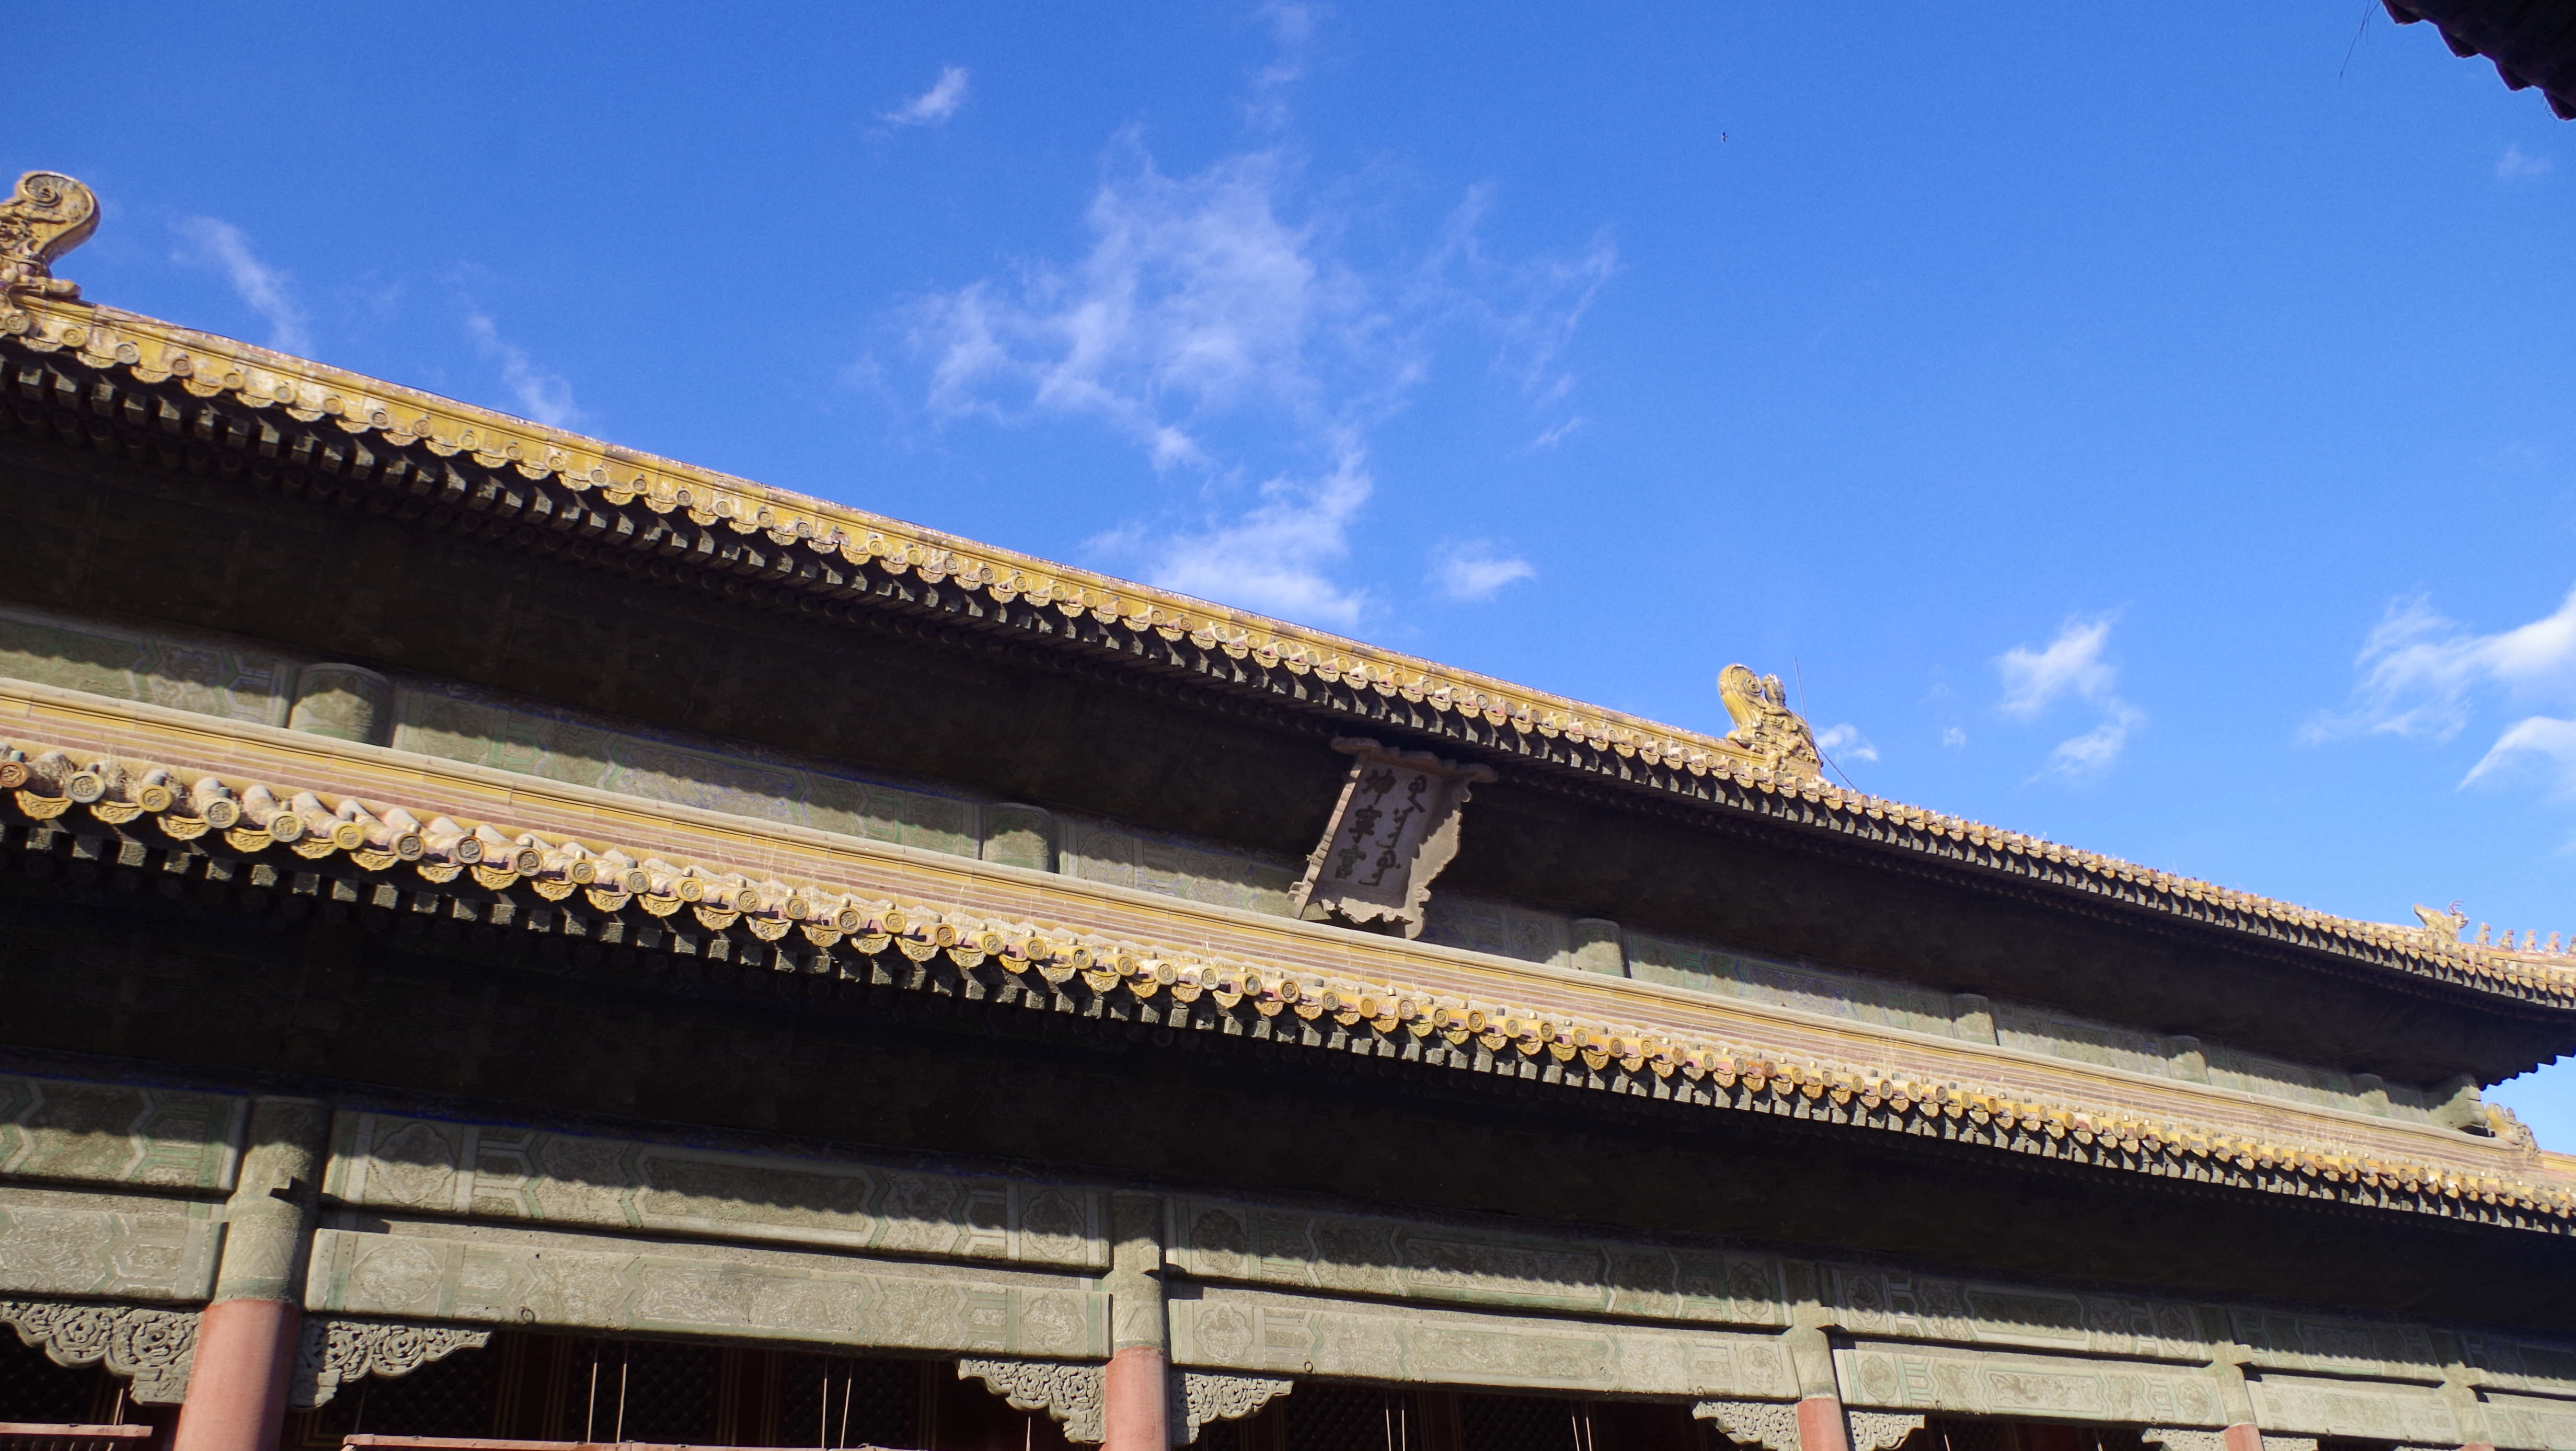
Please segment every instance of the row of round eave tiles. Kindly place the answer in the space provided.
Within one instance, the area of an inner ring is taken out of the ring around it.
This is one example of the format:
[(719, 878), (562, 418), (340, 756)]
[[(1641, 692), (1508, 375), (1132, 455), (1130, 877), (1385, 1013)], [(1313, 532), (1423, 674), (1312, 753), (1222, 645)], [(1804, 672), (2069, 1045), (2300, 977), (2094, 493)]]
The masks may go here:
[(766, 941), (795, 928), (820, 948), (847, 940), (869, 956), (892, 948), (919, 962), (944, 954), (962, 970), (995, 964), (1060, 985), (1078, 975), (1095, 994), (1124, 990), (1143, 1000), (1165, 990), (1183, 1002), (1207, 996), (1229, 1011), (1246, 1002), (1265, 1017), (1287, 1011), (1388, 1037), (1404, 1033), (1569, 1063), (1579, 1056), (1590, 1070), (1714, 1079), (1721, 1087), (1863, 1105), (1864, 1109), (2004, 1125), (2057, 1140), (2115, 1143), (2124, 1153), (2225, 1160), (2243, 1169), (2281, 1170), (2327, 1182), (2387, 1184), (2576, 1218), (2576, 1192), (2253, 1142), (2224, 1132), (2151, 1125), (1943, 1085), (1893, 1082), (1861, 1070), (1800, 1066), (1614, 1026), (1571, 1023), (1531, 1010), (1454, 1000), (1396, 985), (1304, 981), (1288, 973), (1018, 924), (988, 924), (951, 909), (878, 901), (663, 861), (434, 815), (426, 826), (402, 808), (298, 791), (283, 798), (262, 783), (236, 785), (208, 777), (184, 786), (165, 767), (103, 760), (76, 768), (58, 751), (30, 760), (0, 748), (0, 787), (31, 820), (54, 821), (79, 804), (107, 826), (123, 828), (146, 816), (181, 844), (214, 832), (245, 855), (280, 846), (310, 861), (343, 852), (369, 873), (407, 864), (439, 886), (467, 870), (488, 891), (524, 884), (551, 902), (582, 889), (592, 908), (610, 913), (632, 904), (661, 917), (687, 906), (709, 931), (741, 924)]
[[(1335, 681), (1343, 679), (1442, 710), (1481, 715), (1489, 724), (1570, 739), (1703, 776), (1714, 774), (1767, 794), (1784, 791), (1817, 805), (2016, 855), (2032, 855), (2173, 896), (2329, 933), (2539, 990), (2576, 993), (2576, 981), (2560, 970), (2501, 959), (2466, 944), (2439, 941), (2406, 929), (2340, 918), (1968, 821), (1844, 791), (1819, 779), (1781, 780), (1761, 765), (1735, 762), (1709, 748), (1501, 696), (1418, 672), (1405, 679), (1385, 664), (1330, 651), (1319, 656), (1294, 639), (1260, 637), (1233, 621), (1196, 617), (1149, 603), (1131, 613), (1123, 596), (1087, 584), (1060, 591), (1065, 582), (971, 559), (935, 543), (889, 539), (879, 528), (854, 541), (835, 523), (826, 535), (814, 519), (793, 516), (782, 523), (763, 498), (745, 490), (710, 489), (707, 496), (642, 472), (614, 481), (605, 458), (583, 470), (556, 444), (490, 435), (469, 425), (442, 439), (428, 413), (398, 421), (388, 405), (362, 399), (363, 416), (324, 384), (254, 364), (202, 381), (194, 357), (150, 339), (160, 355), (149, 360), (134, 339), (118, 340), (104, 353), (89, 346), (116, 336), (113, 329), (65, 322), (50, 333), (35, 332), (23, 311), (0, 317), (0, 329), (39, 352), (67, 347), (92, 368), (125, 367), (146, 384), (177, 377), (197, 397), (229, 392), (253, 408), (282, 404), (302, 422), (331, 417), (347, 432), (381, 431), (396, 448), (419, 442), (446, 456), (469, 450), (486, 467), (514, 466), (533, 480), (556, 474), (577, 491), (599, 486), (613, 505), (640, 500), (657, 511), (686, 508), (694, 522), (766, 533), (781, 546), (793, 543), (935, 582), (957, 578), (1005, 603), (1018, 598), (1176, 640), (1186, 635), (1202, 647)], [(529, 447), (541, 450), (535, 463), (525, 461)]]

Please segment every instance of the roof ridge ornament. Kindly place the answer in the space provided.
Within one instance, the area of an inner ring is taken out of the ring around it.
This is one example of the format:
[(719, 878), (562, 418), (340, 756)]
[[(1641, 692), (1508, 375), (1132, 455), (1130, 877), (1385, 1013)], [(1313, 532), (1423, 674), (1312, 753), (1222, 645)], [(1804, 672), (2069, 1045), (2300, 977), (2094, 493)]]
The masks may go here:
[(0, 204), (0, 294), (24, 293), (67, 301), (79, 299), (78, 285), (52, 276), (50, 264), (89, 238), (97, 228), (98, 206), (94, 192), (76, 179), (46, 170), (23, 173), (10, 200)]
[(2421, 924), (2420, 931), (2427, 940), (2436, 943), (2458, 943), (2467, 926), (2468, 920), (2460, 901), (2453, 901), (2447, 910), (2438, 911), (2417, 903), (2411, 909)]
[(1724, 739), (1757, 755), (1770, 770), (1801, 781), (1822, 778), (1822, 762), (1809, 724), (1787, 704), (1785, 687), (1777, 675), (1758, 675), (1748, 666), (1737, 663), (1726, 666), (1717, 677), (1718, 692), (1735, 726)]

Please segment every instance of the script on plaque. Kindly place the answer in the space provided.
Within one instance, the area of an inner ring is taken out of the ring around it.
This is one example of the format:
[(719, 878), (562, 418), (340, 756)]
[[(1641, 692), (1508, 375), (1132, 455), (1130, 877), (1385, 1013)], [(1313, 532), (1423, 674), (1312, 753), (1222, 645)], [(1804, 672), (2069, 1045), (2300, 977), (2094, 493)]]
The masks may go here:
[(1410, 939), (1420, 934), (1431, 882), (1457, 853), (1461, 807), (1468, 801), (1472, 784), (1497, 779), (1488, 767), (1447, 762), (1428, 752), (1391, 750), (1363, 737), (1334, 740), (1333, 747), (1355, 758), (1320, 845), (1309, 857), (1306, 872), (1292, 893), (1292, 907), (1302, 916), (1359, 926), (1394, 924)]

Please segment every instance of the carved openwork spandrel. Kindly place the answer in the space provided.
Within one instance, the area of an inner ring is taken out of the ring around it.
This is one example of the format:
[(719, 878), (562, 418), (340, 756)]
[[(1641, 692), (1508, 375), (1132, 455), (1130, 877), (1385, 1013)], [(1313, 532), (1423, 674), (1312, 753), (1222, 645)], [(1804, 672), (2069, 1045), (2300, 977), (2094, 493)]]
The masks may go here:
[(1711, 1422), (1720, 1433), (1739, 1447), (1759, 1447), (1766, 1451), (1801, 1451), (1795, 1403), (1787, 1402), (1702, 1400), (1693, 1407), (1693, 1417)]
[(130, 1379), (133, 1398), (143, 1404), (175, 1405), (184, 1400), (193, 1360), (199, 1317), (197, 1310), (163, 1310), (124, 1305), (0, 1299), (0, 1323), (14, 1327), (23, 1343), (40, 1349), (56, 1364), (75, 1367), (103, 1364), (111, 1374)]
[(959, 1379), (981, 1379), (989, 1390), (1004, 1397), (1012, 1408), (1023, 1411), (1043, 1411), (1061, 1424), (1065, 1440), (1077, 1444), (1100, 1444), (1104, 1439), (1105, 1371), (1104, 1366), (1016, 1360), (962, 1359), (958, 1365)]
[(1203, 1427), (1219, 1420), (1239, 1420), (1256, 1414), (1273, 1401), (1294, 1391), (1294, 1380), (1286, 1377), (1236, 1375), (1187, 1370), (1174, 1373), (1174, 1406), (1170, 1424), (1181, 1430), (1180, 1441), (1184, 1444), (1195, 1444)]
[(303, 1320), (289, 1402), (294, 1408), (309, 1409), (329, 1403), (342, 1388), (367, 1376), (400, 1377), (461, 1350), (486, 1348), (492, 1331), (460, 1326), (315, 1315)]

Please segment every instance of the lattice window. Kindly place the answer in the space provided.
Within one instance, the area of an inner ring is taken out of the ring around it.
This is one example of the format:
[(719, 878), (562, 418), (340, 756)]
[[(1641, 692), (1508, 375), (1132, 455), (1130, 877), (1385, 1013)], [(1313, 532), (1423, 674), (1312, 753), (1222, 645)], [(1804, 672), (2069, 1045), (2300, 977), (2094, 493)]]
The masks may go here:
[(0, 1326), (0, 1421), (48, 1423), (92, 1423), (100, 1419), (99, 1409), (102, 1399), (113, 1401), (113, 1380), (99, 1367), (68, 1368), (52, 1362), (42, 1350), (25, 1344), (12, 1327)]
[(611, 1342), (601, 1347), (595, 1434), (600, 1439), (669, 1443), (712, 1444), (719, 1440), (717, 1428), (721, 1390), (721, 1351), (714, 1347), (649, 1341)]
[[(1365, 1387), (1300, 1383), (1295, 1392), (1277, 1405), (1284, 1408), (1287, 1451), (1402, 1451), (1419, 1436), (1409, 1422), (1410, 1398), (1403, 1394)], [(1202, 1446), (1213, 1446), (1207, 1439), (1215, 1427), (1202, 1430)], [(1466, 1451), (1483, 1451), (1471, 1445)]]
[(498, 1357), (488, 1349), (463, 1349), (400, 1377), (368, 1376), (340, 1387), (331, 1400), (312, 1414), (310, 1438), (333, 1446), (350, 1433), (463, 1438), (493, 1435), (493, 1407)]
[(1583, 1409), (1573, 1401), (1557, 1398), (1481, 1395), (1466, 1395), (1460, 1401), (1462, 1451), (1591, 1451), (1588, 1429), (1583, 1426)]
[(918, 1445), (921, 1370), (918, 1362), (798, 1353), (786, 1356), (778, 1384), (776, 1445), (830, 1447), (909, 1447)]

